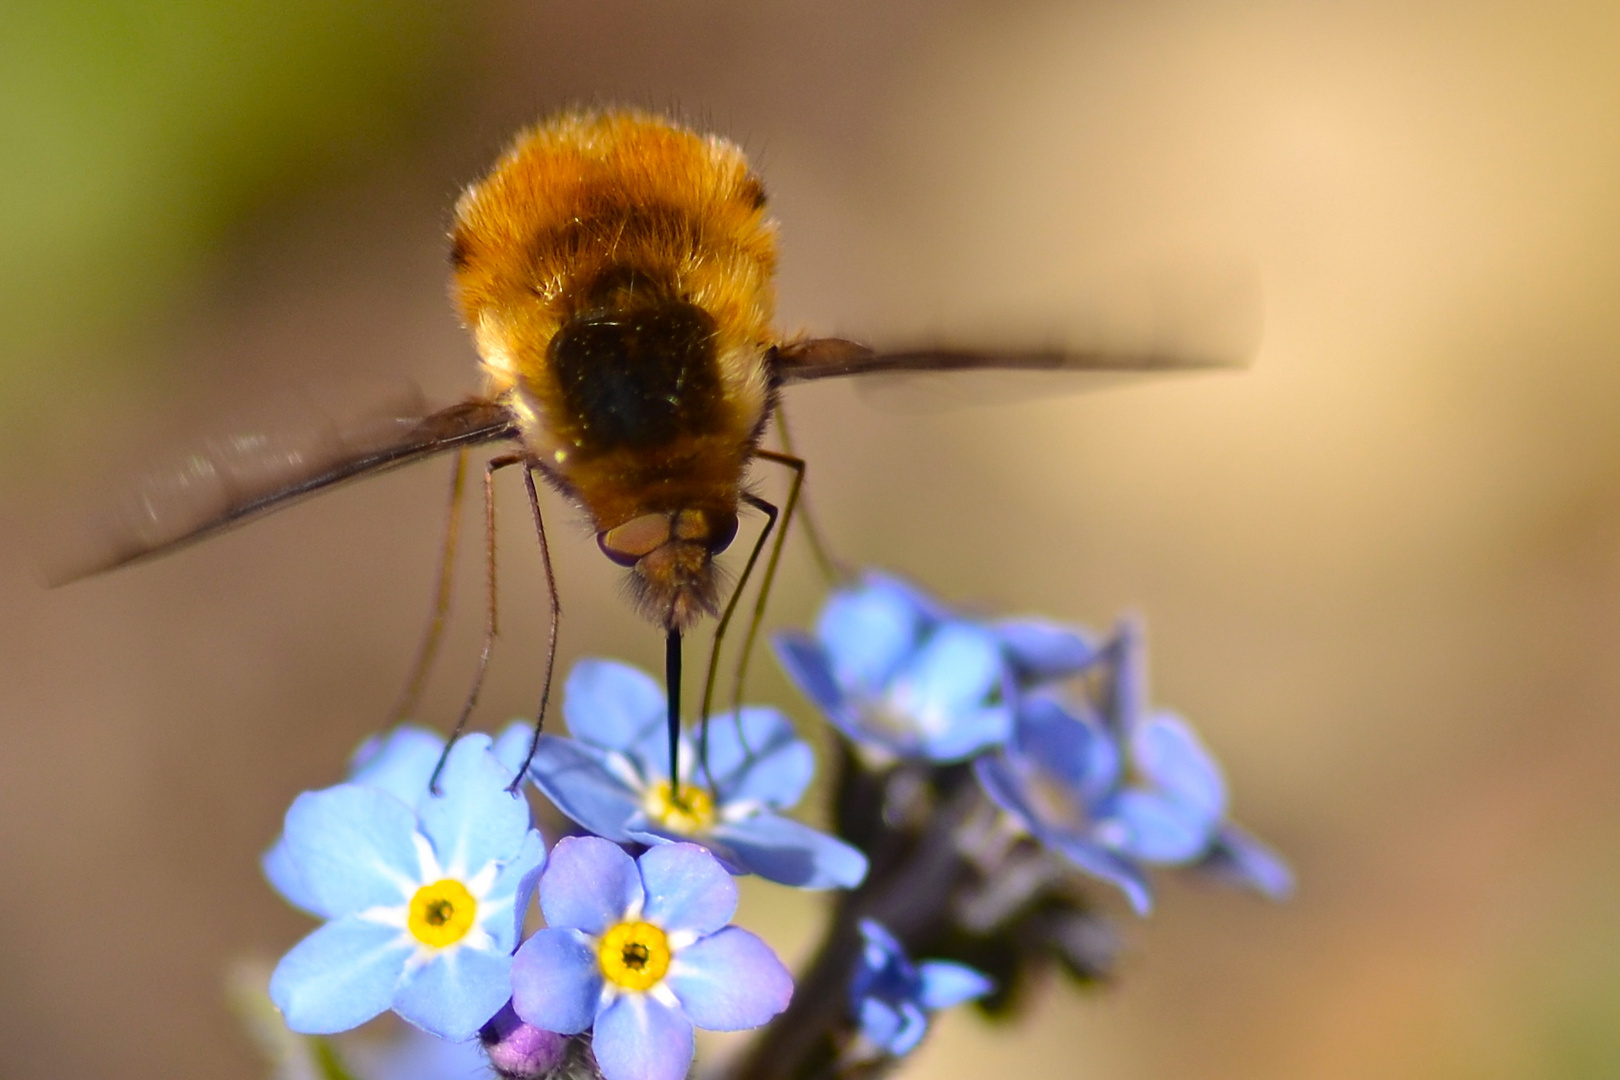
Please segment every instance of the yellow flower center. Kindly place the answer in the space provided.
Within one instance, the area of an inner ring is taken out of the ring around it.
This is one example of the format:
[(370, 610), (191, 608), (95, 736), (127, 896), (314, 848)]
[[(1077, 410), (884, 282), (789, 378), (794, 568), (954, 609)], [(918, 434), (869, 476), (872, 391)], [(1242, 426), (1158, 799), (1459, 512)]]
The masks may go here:
[(640, 921), (621, 923), (613, 927), (602, 937), (598, 951), (599, 966), (606, 979), (623, 988), (635, 991), (645, 991), (659, 982), (664, 976), (670, 964), (671, 954), (666, 935), (659, 927)]
[(646, 791), (643, 807), (648, 816), (673, 831), (689, 835), (707, 831), (715, 823), (716, 817), (712, 796), (703, 788), (686, 782), (674, 790), (669, 781), (660, 781)]
[(410, 903), (407, 921), (408, 929), (419, 942), (438, 949), (460, 941), (474, 925), (478, 903), (459, 880), (445, 879), (418, 888)]

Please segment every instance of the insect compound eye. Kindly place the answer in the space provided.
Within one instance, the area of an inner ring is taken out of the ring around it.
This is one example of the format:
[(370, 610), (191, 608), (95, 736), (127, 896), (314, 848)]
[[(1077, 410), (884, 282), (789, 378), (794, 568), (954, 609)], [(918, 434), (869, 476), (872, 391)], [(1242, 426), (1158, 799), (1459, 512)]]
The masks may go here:
[(700, 543), (713, 555), (726, 549), (735, 537), (738, 527), (736, 515), (724, 511), (690, 509), (680, 512), (676, 519), (674, 531), (677, 539)]
[(668, 542), (671, 536), (672, 522), (667, 514), (655, 513), (640, 516), (597, 535), (598, 546), (609, 559), (621, 566), (632, 567), (643, 557)]

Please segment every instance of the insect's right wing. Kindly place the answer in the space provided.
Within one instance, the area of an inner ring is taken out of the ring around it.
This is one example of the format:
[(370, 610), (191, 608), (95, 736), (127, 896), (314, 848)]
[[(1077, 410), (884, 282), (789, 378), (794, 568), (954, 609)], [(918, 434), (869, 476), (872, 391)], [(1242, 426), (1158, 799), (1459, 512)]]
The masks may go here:
[(1241, 360), (1218, 356), (1179, 355), (1149, 351), (1022, 349), (899, 348), (882, 350), (843, 338), (798, 339), (778, 347), (775, 354), (775, 374), (785, 384), (842, 376), (985, 370), (1070, 372), (1134, 372), (1203, 370), (1243, 366)]
[(98, 522), (58, 541), (42, 558), (46, 578), (53, 586), (160, 555), (229, 529), (343, 482), (401, 467), (439, 453), (518, 436), (515, 417), (499, 402), (474, 399), (429, 413), (414, 393), (411, 401), (396, 401), (367, 415), (336, 421), (323, 415), (300, 426), (275, 425), (208, 441), (178, 459), (171, 467), (149, 473), (123, 488)]

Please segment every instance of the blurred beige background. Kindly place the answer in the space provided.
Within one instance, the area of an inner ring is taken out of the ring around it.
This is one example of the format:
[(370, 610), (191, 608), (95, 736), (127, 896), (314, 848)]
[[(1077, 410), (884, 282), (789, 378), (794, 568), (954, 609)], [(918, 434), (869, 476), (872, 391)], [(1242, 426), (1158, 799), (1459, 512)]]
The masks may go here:
[[(0, 13), (0, 477), (5, 524), (0, 551), (0, 1077), (264, 1075), (221, 999), (229, 960), (282, 951), (309, 927), (260, 882), (255, 861), (296, 791), (334, 781), (350, 748), (385, 718), (423, 625), (445, 480), (433, 465), (337, 493), (162, 562), (48, 593), (35, 582), (21, 527), (78, 475), (115, 469), (154, 433), (207, 429), (209, 416), (334, 372), (403, 372), (443, 398), (474, 388), (472, 353), (444, 298), (443, 233), (451, 201), (518, 126), (570, 101), (668, 106), (740, 140), (762, 165), (783, 228), (782, 321), (789, 329), (874, 330), (1019, 311), (1059, 326), (1117, 283), (1216, 265), (1258, 277), (1266, 318), (1253, 369), (975, 409), (915, 414), (873, 410), (847, 386), (805, 387), (789, 400), (822, 523), (846, 556), (903, 570), (952, 598), (1104, 625), (1123, 609), (1148, 616), (1156, 698), (1192, 717), (1229, 768), (1238, 816), (1294, 859), (1302, 890), (1283, 908), (1167, 877), (1150, 920), (1120, 916), (1126, 947), (1117, 986), (1089, 996), (1054, 986), (1033, 1014), (1006, 1030), (954, 1015), (911, 1065), (911, 1075), (1284, 1080), (1610, 1077), (1620, 1073), (1620, 186), (1620, 10), (1611, 5), (949, 2), (395, 3), (24, 3)], [(564, 658), (606, 653), (652, 664), (659, 642), (618, 602), (613, 567), (563, 527)], [(480, 714), (487, 725), (531, 709), (543, 632), (537, 566), (509, 498), (504, 636)], [(479, 619), (465, 603), (424, 713), (443, 723), (466, 686)], [(811, 906), (753, 889), (746, 909), (787, 948), (803, 947)], [(801, 548), (771, 609), (778, 624), (809, 617), (816, 582)], [(808, 716), (773, 672), (755, 690)]]

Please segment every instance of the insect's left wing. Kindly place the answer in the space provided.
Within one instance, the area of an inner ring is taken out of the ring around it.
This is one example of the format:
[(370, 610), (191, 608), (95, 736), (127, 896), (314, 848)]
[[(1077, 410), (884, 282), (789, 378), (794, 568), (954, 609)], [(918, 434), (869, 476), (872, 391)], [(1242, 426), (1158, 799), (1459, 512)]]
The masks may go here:
[(497, 402), (473, 399), (431, 413), (408, 402), (339, 423), (323, 416), (296, 427), (283, 425), (207, 441), (168, 467), (145, 475), (125, 488), (92, 531), (79, 530), (71, 542), (57, 543), (42, 559), (48, 583), (57, 585), (165, 553), (216, 534), (344, 482), (394, 469), (442, 452), (517, 437), (516, 421), (508, 408)]

